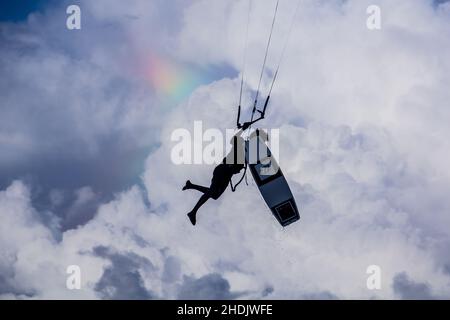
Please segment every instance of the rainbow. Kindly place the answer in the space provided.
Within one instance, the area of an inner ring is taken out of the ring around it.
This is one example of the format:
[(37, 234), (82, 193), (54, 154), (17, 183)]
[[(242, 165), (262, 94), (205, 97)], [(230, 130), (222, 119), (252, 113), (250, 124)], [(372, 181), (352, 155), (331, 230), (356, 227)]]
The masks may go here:
[(146, 58), (144, 65), (144, 76), (158, 97), (161, 98), (167, 102), (177, 104), (189, 96), (199, 85), (206, 84), (212, 81), (213, 79), (212, 75), (205, 71), (200, 69), (196, 69), (168, 60), (151, 52)]

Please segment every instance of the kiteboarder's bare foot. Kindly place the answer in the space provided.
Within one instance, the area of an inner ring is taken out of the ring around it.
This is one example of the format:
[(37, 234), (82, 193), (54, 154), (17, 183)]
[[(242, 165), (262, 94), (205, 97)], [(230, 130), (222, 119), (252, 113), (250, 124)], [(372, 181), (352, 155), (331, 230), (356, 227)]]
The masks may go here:
[(190, 212), (186, 215), (190, 218), (189, 219), (194, 227), (196, 224), (196, 213), (193, 211)]
[(185, 186), (181, 189), (184, 191), (191, 188), (192, 184), (189, 179), (188, 181), (187, 179)]

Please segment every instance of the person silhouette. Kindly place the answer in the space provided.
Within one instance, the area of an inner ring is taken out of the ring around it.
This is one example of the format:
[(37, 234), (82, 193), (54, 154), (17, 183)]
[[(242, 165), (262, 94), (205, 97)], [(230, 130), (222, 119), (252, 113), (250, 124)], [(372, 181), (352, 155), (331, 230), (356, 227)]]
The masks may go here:
[(229, 153), (224, 158), (220, 164), (216, 166), (213, 172), (213, 175), (210, 186), (206, 187), (194, 184), (189, 180), (187, 180), (185, 185), (182, 189), (183, 191), (188, 190), (196, 190), (202, 192), (203, 194), (198, 201), (194, 208), (187, 215), (192, 225), (196, 226), (196, 217), (198, 209), (211, 198), (216, 200), (221, 196), (228, 186), (231, 181), (232, 176), (239, 173), (245, 166), (244, 156), (245, 154), (245, 142), (241, 135), (244, 130), (248, 128), (251, 123), (245, 123), (241, 130), (240, 130), (235, 134), (230, 142), (232, 143), (232, 147)]

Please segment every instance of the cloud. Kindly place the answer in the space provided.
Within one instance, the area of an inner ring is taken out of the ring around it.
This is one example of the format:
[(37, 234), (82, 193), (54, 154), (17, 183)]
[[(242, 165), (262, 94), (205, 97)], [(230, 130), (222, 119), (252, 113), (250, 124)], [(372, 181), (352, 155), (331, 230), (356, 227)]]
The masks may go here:
[(307, 300), (333, 300), (337, 299), (337, 297), (331, 293), (326, 291), (322, 292), (314, 293), (310, 294), (306, 294), (303, 298)]
[(436, 299), (432, 296), (430, 286), (426, 283), (418, 283), (411, 280), (405, 272), (396, 275), (394, 278), (393, 286), (395, 293), (399, 295), (402, 299), (411, 300), (425, 300)]
[[(87, 185), (100, 195), (96, 205), (103, 201), (112, 200), (114, 192), (118, 192), (138, 182), (144, 160), (149, 151), (157, 144), (159, 131), (168, 107), (162, 103), (162, 98), (141, 74), (148, 67), (145, 60), (153, 48), (158, 48), (158, 54), (164, 55), (162, 38), (167, 39), (168, 35), (137, 38), (140, 30), (173, 27), (168, 16), (174, 14), (177, 9), (161, 3), (147, 3), (140, 1), (126, 7), (130, 12), (123, 12), (123, 6), (119, 2), (103, 4), (79, 1), (82, 11), (82, 30), (70, 31), (66, 29), (66, 9), (69, 1), (59, 3), (53, 2), (40, 13), (31, 13), (23, 23), (2, 23), (0, 30), (0, 71), (4, 76), (0, 81), (0, 95), (2, 102), (0, 113), (0, 166), (3, 173), (0, 178), (0, 188), (6, 188), (14, 179), (29, 180), (42, 192), (32, 200), (39, 206), (48, 206), (46, 199), (53, 189), (71, 193)], [(139, 15), (144, 11), (152, 15), (151, 19), (145, 18), (134, 22), (124, 16)], [(77, 226), (79, 221), (72, 221), (63, 221), (62, 228)], [(62, 206), (67, 210), (74, 206), (69, 196)], [(166, 15), (160, 14), (163, 7), (167, 7)], [(62, 218), (69, 214), (56, 212)]]
[[(0, 242), (2, 245), (0, 251), (2, 259), (0, 260), (1, 280), (0, 282), (2, 294), (13, 294), (19, 296), (31, 296), (37, 293), (33, 286), (28, 285), (25, 280), (27, 276), (25, 270), (25, 274), (20, 274), (22, 256), (18, 252), (29, 253), (33, 258), (34, 254), (29, 248), (38, 248), (41, 250), (51, 245), (52, 237), (50, 230), (39, 222), (39, 214), (30, 206), (30, 195), (26, 186), (19, 181), (15, 181), (5, 190), (0, 193), (0, 214), (2, 223), (1, 228)], [(24, 268), (30, 271), (25, 265)]]
[[(156, 143), (142, 170), (142, 185), (124, 186), (109, 199), (104, 201), (97, 189), (85, 183), (68, 189), (52, 187), (46, 194), (50, 205), (44, 209), (33, 203), (34, 189), (19, 180), (5, 186), (0, 193), (0, 293), (2, 298), (226, 298), (349, 299), (439, 297), (450, 296), (448, 269), (450, 173), (448, 169), (448, 83), (450, 47), (447, 6), (433, 6), (431, 1), (415, 0), (400, 4), (382, 0), (383, 30), (371, 32), (365, 26), (367, 1), (303, 1), (264, 126), (280, 129), (280, 162), (300, 209), (302, 220), (282, 230), (262, 201), (254, 182), (235, 193), (227, 192), (217, 201), (210, 201), (199, 210), (198, 225), (193, 229), (185, 216), (200, 196), (193, 191), (180, 192), (185, 180), (207, 185), (211, 178), (213, 166), (178, 166), (170, 163), (171, 133), (175, 128), (192, 128), (194, 120), (202, 120), (204, 128), (233, 128), (239, 89), (239, 77), (220, 79), (199, 87), (176, 107), (162, 113), (156, 100), (144, 90), (130, 72), (113, 63), (126, 56), (125, 43), (114, 50), (113, 30), (120, 40), (137, 33), (144, 49), (155, 45), (143, 30), (155, 28), (157, 23), (139, 13), (176, 12), (174, 25), (166, 21), (156, 41), (171, 37), (167, 45), (181, 61), (202, 65), (227, 64), (239, 71), (242, 63), (242, 31), (245, 27), (245, 2), (196, 1), (175, 9), (163, 2), (136, 2), (123, 12), (118, 1), (109, 8), (85, 3), (99, 28), (90, 39), (73, 39), (90, 43), (69, 53), (55, 47), (67, 33), (46, 38), (39, 34), (32, 36), (20, 28), (2, 32), (0, 68), (12, 77), (0, 83), (8, 118), (2, 116), (0, 138), (6, 145), (1, 161), (10, 162), (27, 153), (32, 160), (34, 150), (60, 150), (68, 156), (101, 153), (107, 141), (122, 148)], [(250, 31), (245, 106), (250, 105), (255, 89), (273, 2), (255, 2)], [(82, 271), (82, 290), (69, 291), (65, 286), (67, 265), (78, 264)], [(378, 264), (382, 271), (382, 289), (376, 292), (366, 289), (366, 266)], [(276, 63), (286, 26), (278, 23), (268, 64), (272, 68)], [(73, 229), (54, 231), (62, 210), (61, 200), (67, 198)], [(293, 1), (282, 1), (279, 21), (291, 21)], [(50, 82), (35, 87), (35, 78), (48, 73)], [(31, 86), (29, 95), (17, 95), (12, 88)], [(42, 110), (36, 122), (29, 115), (32, 110)], [(69, 85), (58, 80), (67, 78), (66, 70), (72, 70)], [(263, 89), (267, 89), (270, 71), (264, 77)], [(66, 102), (64, 112), (58, 108), (58, 101)], [(33, 17), (27, 23), (33, 26), (40, 17)], [(19, 57), (13, 46), (18, 46), (24, 53)], [(94, 44), (101, 34), (106, 43)], [(146, 109), (146, 102), (156, 107)]]
[(102, 276), (95, 286), (95, 290), (100, 293), (101, 298), (108, 299), (139, 299), (143, 300), (153, 298), (152, 293), (147, 290), (144, 285), (143, 280), (138, 270), (142, 266), (150, 268), (154, 266), (146, 259), (132, 253), (128, 254), (111, 253), (109, 249), (105, 247), (96, 247), (94, 250), (94, 254), (100, 257), (109, 259), (111, 262), (111, 266), (106, 268)]
[[(174, 50), (176, 35), (181, 27), (183, 10), (188, 4), (184, 1), (175, 1), (170, 4), (164, 1), (136, 1), (124, 7), (120, 1), (78, 1), (82, 14), (82, 30), (70, 30), (66, 28), (66, 8), (72, 1), (50, 2), (38, 12), (31, 13), (26, 20), (16, 23), (2, 22), (0, 29), (0, 72), (6, 76), (0, 79), (0, 95), (2, 102), (0, 113), (0, 167), (3, 173), (0, 177), (0, 188), (5, 188), (17, 178), (40, 190), (33, 193), (33, 204), (39, 208), (54, 209), (49, 201), (50, 193), (57, 190), (68, 195), (55, 213), (60, 218), (62, 231), (85, 222), (93, 216), (92, 210), (82, 218), (73, 220), (72, 214), (67, 212), (76, 204), (71, 194), (84, 187), (90, 187), (97, 195), (93, 209), (103, 202), (113, 200), (114, 194), (139, 182), (146, 156), (158, 144), (161, 127), (169, 111), (197, 85), (210, 82), (218, 73), (204, 66), (192, 66)], [(222, 78), (224, 68), (218, 68)]]
[(203, 276), (199, 279), (195, 279), (190, 277), (185, 277), (177, 298), (182, 299), (191, 299), (195, 300), (198, 299), (203, 300), (207, 299), (216, 300), (225, 300), (232, 299), (237, 296), (230, 292), (230, 286), (227, 280), (223, 278), (220, 274), (215, 273)]
[(68, 209), (64, 220), (65, 224), (62, 229), (66, 230), (81, 225), (92, 219), (98, 208), (99, 196), (93, 191), (91, 187), (84, 187), (75, 191), (75, 199), (72, 204)]

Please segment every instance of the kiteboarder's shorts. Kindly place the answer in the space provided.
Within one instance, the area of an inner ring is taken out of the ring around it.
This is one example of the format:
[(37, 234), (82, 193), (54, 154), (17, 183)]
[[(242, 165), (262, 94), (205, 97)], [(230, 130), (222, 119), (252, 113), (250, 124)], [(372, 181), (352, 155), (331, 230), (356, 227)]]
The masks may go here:
[(213, 173), (213, 177), (211, 181), (210, 190), (210, 196), (215, 200), (217, 200), (223, 193), (226, 189), (233, 174), (228, 165), (224, 164), (220, 164), (214, 169)]

